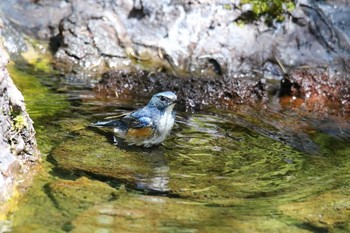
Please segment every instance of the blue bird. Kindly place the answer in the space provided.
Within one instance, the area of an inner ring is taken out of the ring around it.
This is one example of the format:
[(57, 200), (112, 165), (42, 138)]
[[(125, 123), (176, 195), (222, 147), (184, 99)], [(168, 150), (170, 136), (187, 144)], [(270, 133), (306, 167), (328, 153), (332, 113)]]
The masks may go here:
[(113, 127), (116, 136), (125, 140), (130, 145), (134, 145), (148, 147), (162, 143), (170, 132), (175, 122), (175, 114), (173, 110), (177, 97), (172, 91), (165, 91), (154, 95), (146, 106), (133, 112), (120, 117), (120, 119), (103, 122), (98, 122), (92, 125), (95, 126), (102, 126)]

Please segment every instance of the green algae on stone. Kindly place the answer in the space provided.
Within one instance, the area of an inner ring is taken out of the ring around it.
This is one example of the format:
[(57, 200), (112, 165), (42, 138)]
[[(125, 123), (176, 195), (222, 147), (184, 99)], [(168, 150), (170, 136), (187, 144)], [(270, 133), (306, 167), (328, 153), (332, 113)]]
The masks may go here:
[[(197, 232), (206, 233), (239, 232), (243, 233), (254, 232), (282, 232), (288, 227), (288, 232), (295, 233), (306, 233), (311, 231), (301, 229), (297, 226), (287, 226), (287, 224), (272, 217), (258, 216), (241, 217), (237, 216), (235, 208), (221, 208), (209, 207), (202, 203), (194, 202), (186, 200), (170, 198), (158, 196), (136, 196), (130, 195), (123, 198), (110, 202), (95, 206), (83, 212), (72, 221), (72, 233), (115, 232), (152, 232), (156, 233), (161, 232)], [(271, 231), (272, 228), (277, 231)]]
[(146, 174), (151, 171), (143, 162), (145, 158), (142, 152), (140, 153), (130, 152), (120, 149), (111, 143), (112, 134), (102, 135), (91, 130), (86, 129), (84, 130), (76, 131), (74, 137), (68, 139), (52, 152), (52, 156), (58, 168), (65, 170), (79, 172), (85, 172), (97, 176), (104, 176), (113, 179), (130, 183), (134, 183), (137, 174)]
[[(63, 180), (59, 179), (53, 180), (43, 187), (42, 186), (43, 182), (47, 183), (47, 177), (41, 173), (41, 177), (36, 177), (36, 182), (34, 186), (30, 187), (24, 199), (21, 200), (21, 207), (16, 213), (14, 220), (14, 225), (13, 232), (24, 232), (28, 233), (35, 232), (65, 232), (71, 228), (70, 223), (79, 213), (92, 206), (118, 198), (118, 191), (106, 184), (98, 181), (94, 181), (84, 177), (74, 180)], [(29, 217), (33, 215), (33, 206), (37, 211), (34, 217)]]
[[(86, 173), (99, 179), (115, 180), (126, 184), (132, 187), (165, 191), (188, 198), (202, 200), (220, 200), (236, 198), (257, 197), (261, 196), (284, 197), (290, 188), (303, 187), (304, 182), (313, 184), (310, 175), (317, 174), (317, 167), (308, 164), (312, 161), (319, 161), (323, 167), (325, 161), (321, 161), (307, 157), (302, 153), (288, 146), (230, 122), (218, 123), (221, 121), (212, 116), (199, 115), (189, 118), (186, 124), (182, 124), (176, 130), (176, 136), (170, 137), (166, 140), (163, 146), (150, 149), (146, 149), (135, 147), (126, 147), (122, 149), (112, 144), (112, 133), (95, 128), (78, 129), (52, 152), (52, 156), (59, 169), (73, 172), (77, 174)], [(305, 192), (296, 196), (309, 195)], [(307, 166), (311, 167), (306, 171), (302, 170)]]
[[(57, 127), (52, 127), (52, 124), (45, 125), (49, 120), (56, 122), (56, 116), (63, 111), (68, 109), (69, 105), (64, 94), (59, 94), (55, 93), (41, 83), (40, 78), (36, 74), (32, 74), (19, 68), (15, 63), (11, 62), (7, 67), (11, 77), (19, 90), (21, 91), (24, 97), (28, 113), (34, 122), (34, 127), (36, 131), (36, 136), (41, 154), (48, 154), (53, 145), (51, 144), (55, 138), (51, 136), (54, 135), (54, 132), (48, 133), (47, 127), (54, 131), (58, 131)], [(43, 74), (46, 76), (51, 76), (48, 74)]]
[(285, 204), (279, 207), (283, 213), (291, 218), (296, 219), (302, 221), (307, 221), (311, 225), (317, 228), (326, 230), (327, 229), (333, 229), (332, 233), (333, 232), (350, 232), (350, 227), (349, 223), (350, 219), (350, 202), (349, 198), (345, 194), (350, 192), (350, 188), (349, 186), (346, 188), (341, 188), (334, 190), (330, 191), (326, 191), (316, 196), (309, 198), (304, 199), (297, 202)]
[(85, 209), (86, 209), (94, 205), (105, 201), (109, 201), (117, 198), (118, 194), (117, 190), (111, 187), (107, 184), (102, 182), (91, 180), (85, 177), (82, 177), (76, 180), (60, 180), (54, 181), (50, 183), (45, 187), (47, 194), (52, 200), (56, 208), (62, 211), (69, 216), (73, 216)]
[[(145, 232), (145, 226), (148, 232), (236, 232), (314, 232), (318, 229), (339, 232), (343, 229), (348, 230), (349, 207), (347, 199), (349, 190), (350, 171), (349, 148), (346, 143), (318, 132), (311, 136), (320, 146), (320, 154), (310, 155), (256, 131), (259, 127), (269, 132), (276, 131), (275, 123), (282, 127), (289, 124), (298, 127), (294, 116), (286, 115), (286, 119), (268, 116), (268, 122), (256, 113), (241, 112), (239, 117), (234, 118), (232, 113), (222, 111), (220, 117), (207, 115), (193, 114), (177, 123), (177, 127), (161, 146), (149, 149), (113, 145), (112, 132), (86, 127), (92, 121), (91, 115), (100, 110), (111, 109), (100, 106), (91, 108), (91, 102), (83, 102), (81, 106), (70, 106), (61, 117), (50, 116), (40, 118), (40, 133), (47, 133), (45, 144), (53, 144), (57, 146), (47, 158), (55, 162), (49, 170), (52, 176), (40, 186), (30, 191), (16, 219), (15, 232), (117, 232), (124, 231)], [(118, 184), (125, 184), (127, 188), (142, 190), (149, 195), (132, 195), (127, 193), (120, 197), (120, 190), (112, 189)], [(147, 190), (154, 190), (170, 197), (150, 196)], [(246, 125), (239, 121), (240, 117), (246, 120)], [(84, 176), (92, 177), (97, 180), (90, 180)], [(216, 109), (211, 112), (219, 113)]]

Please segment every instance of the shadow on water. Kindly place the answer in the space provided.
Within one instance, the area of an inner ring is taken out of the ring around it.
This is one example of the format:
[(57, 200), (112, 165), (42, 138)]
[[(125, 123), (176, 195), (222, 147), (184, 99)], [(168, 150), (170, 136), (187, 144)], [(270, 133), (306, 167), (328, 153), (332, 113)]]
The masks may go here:
[[(43, 170), (36, 178), (33, 185), (23, 197), (13, 218), (14, 232), (198, 232), (329, 232), (343, 232), (349, 229), (350, 203), (347, 194), (350, 190), (350, 169), (349, 122), (329, 119), (319, 120), (287, 110), (274, 111), (252, 106), (241, 106), (233, 110), (208, 109), (197, 113), (182, 112), (183, 106), (178, 106), (176, 125), (168, 139), (160, 146), (148, 149), (120, 144), (115, 147), (111, 131), (88, 127), (91, 123), (143, 106), (147, 100), (113, 99), (101, 99), (96, 97), (88, 84), (70, 83), (72, 79), (52, 76), (42, 77), (40, 81), (33, 75), (27, 75), (28, 83), (22, 83), (29, 110), (34, 119), (41, 151), (46, 155)], [(29, 83), (36, 83), (33, 89)]]

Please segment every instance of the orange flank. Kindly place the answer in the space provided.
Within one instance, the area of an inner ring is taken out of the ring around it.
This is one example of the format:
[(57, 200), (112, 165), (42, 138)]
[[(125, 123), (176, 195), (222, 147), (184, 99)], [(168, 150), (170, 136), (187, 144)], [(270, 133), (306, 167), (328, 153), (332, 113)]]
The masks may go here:
[(151, 127), (144, 127), (146, 128), (134, 129), (129, 129), (126, 135), (127, 138), (145, 138), (152, 135), (153, 131)]

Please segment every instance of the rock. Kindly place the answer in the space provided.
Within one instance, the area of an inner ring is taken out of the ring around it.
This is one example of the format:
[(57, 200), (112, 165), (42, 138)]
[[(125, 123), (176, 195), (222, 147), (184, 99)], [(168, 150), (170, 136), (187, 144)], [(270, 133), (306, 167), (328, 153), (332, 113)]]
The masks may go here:
[[(124, 1), (113, 4), (105, 2), (88, 3), (83, 1), (73, 1), (74, 10), (71, 15), (63, 20), (60, 27), (60, 34), (63, 40), (63, 44), (59, 49), (57, 58), (63, 62), (67, 58), (59, 56), (64, 52), (86, 68), (96, 67), (96, 63), (89, 62), (93, 56), (95, 60), (106, 60), (110, 57), (118, 57), (127, 60), (134, 57), (142, 63), (146, 55), (148, 60), (163, 59), (164, 66), (169, 65), (176, 70), (184, 70), (190, 73), (194, 71), (208, 71), (207, 65), (214, 62), (224, 74), (245, 73), (255, 69), (260, 70), (264, 63), (277, 57), (287, 66), (321, 66), (333, 61), (336, 65), (338, 57), (347, 62), (350, 55), (348, 39), (349, 31), (344, 25), (350, 20), (347, 13), (350, 9), (342, 6), (340, 2), (317, 3), (312, 1), (301, 3), (286, 21), (276, 27), (268, 27), (262, 22), (256, 22), (252, 24), (238, 25), (234, 23), (243, 15), (239, 6), (234, 5), (229, 9), (224, 7), (225, 3), (198, 3), (182, 2), (175, 4), (170, 4), (166, 1), (155, 3), (151, 1), (145, 1), (132, 3)], [(94, 52), (89, 52), (83, 59), (80, 54), (79, 46), (94, 48)], [(90, 37), (86, 40), (82, 40), (78, 43), (64, 43), (77, 40), (85, 35)], [(341, 17), (332, 17), (340, 13)], [(97, 29), (91, 25), (98, 25)], [(108, 47), (108, 54), (104, 51)], [(337, 4), (337, 8), (331, 8)], [(132, 56), (126, 57), (127, 53)]]
[[(238, 2), (197, 2), (187, 1), (173, 2), (166, 0), (155, 3), (151, 0), (110, 2), (106, 0), (98, 1), (84, 1), (80, 0), (68, 1), (59, 0), (51, 1), (14, 1), (15, 7), (9, 7), (8, 0), (0, 2), (0, 8), (4, 16), (6, 25), (13, 25), (25, 31), (37, 32), (36, 36), (40, 38), (50, 38), (56, 66), (65, 72), (85, 73), (100, 74), (110, 69), (121, 69), (133, 67), (155, 71), (162, 71), (180, 77), (190, 77), (189, 82), (204, 85), (200, 77), (205, 76), (210, 84), (221, 93), (232, 87), (229, 100), (246, 103), (259, 99), (266, 100), (270, 91), (285, 96), (287, 91), (290, 98), (296, 98), (306, 105), (312, 105), (308, 96), (312, 95), (316, 101), (331, 102), (335, 99), (342, 112), (349, 113), (349, 87), (350, 42), (349, 17), (350, 7), (345, 1), (316, 1), (308, 0), (298, 1), (294, 10), (284, 13), (285, 21), (278, 23), (276, 19), (268, 26), (262, 18), (242, 23), (242, 18), (254, 9), (252, 3), (241, 6)], [(266, 80), (281, 81), (283, 74), (290, 74), (292, 86), (272, 85)], [(322, 91), (315, 91), (310, 94), (309, 85), (315, 85), (313, 78), (324, 81), (310, 88), (322, 90), (334, 88), (325, 100)], [(293, 91), (288, 89), (298, 86), (301, 96), (293, 95)], [(42, 21), (26, 16), (38, 14), (44, 16)], [(269, 72), (286, 67), (277, 77)], [(166, 81), (170, 89), (177, 89), (176, 82)], [(300, 66), (305, 68), (304, 76), (300, 76)], [(210, 100), (214, 102), (218, 94), (213, 94)], [(162, 88), (161, 82), (157, 82), (157, 90)], [(299, 73), (299, 78), (293, 77), (294, 73)], [(50, 16), (44, 13), (51, 11)]]
[(30, 165), (34, 163), (39, 159), (36, 141), (34, 136), (35, 132), (33, 127), (33, 123), (26, 111), (23, 97), (12, 81), (6, 69), (6, 66), (8, 62), (8, 57), (2, 46), (0, 49), (0, 104), (1, 108), (0, 113), (0, 204), (11, 198), (21, 174), (28, 172)]
[(14, 25), (20, 26), (21, 30), (30, 35), (40, 39), (49, 39), (55, 36), (58, 32), (58, 25), (61, 19), (71, 14), (71, 4), (65, 0), (50, 1), (46, 0), (35, 1), (27, 0), (19, 0), (17, 1), (5, 0), (0, 3), (0, 13), (2, 16), (1, 18), (5, 19), (10, 22)]
[(140, 92), (140, 97), (144, 97), (145, 93), (149, 93), (149, 99), (152, 94), (165, 90), (170, 90), (175, 92), (179, 97), (181, 104), (189, 110), (195, 110), (202, 109), (208, 106), (217, 106), (229, 108), (238, 103), (254, 103), (267, 98), (267, 95), (264, 91), (261, 82), (257, 80), (252, 80), (243, 75), (235, 78), (206, 76), (203, 75), (201, 78), (191, 77), (185, 78), (158, 72), (136, 71), (117, 71), (105, 73), (101, 81), (95, 85), (94, 90), (100, 98), (111, 98), (116, 97), (126, 98), (130, 97), (137, 98)]
[[(345, 26), (349, 21), (349, 8), (347, 4), (339, 0), (322, 2), (311, 1), (299, 1), (297, 7), (282, 24), (276, 24), (269, 27), (262, 21), (241, 25), (237, 23), (244, 13), (250, 10), (245, 6), (221, 2), (205, 3), (182, 2), (172, 3), (166, 0), (155, 3), (147, 0), (138, 2), (122, 1), (112, 3), (108, 1), (85, 1), (77, 0), (69, 2), (61, 0), (51, 1), (38, 1), (34, 3), (28, 0), (23, 2), (18, 0), (12, 3), (18, 7), (10, 7), (6, 0), (0, 6), (4, 15), (11, 22), (41, 38), (61, 39), (56, 57), (60, 62), (75, 63), (85, 68), (91, 69), (97, 66), (103, 66), (111, 58), (123, 58), (120, 60), (126, 62), (133, 58), (142, 62), (142, 56), (147, 52), (149, 59), (160, 59), (177, 70), (184, 70), (188, 72), (206, 70), (205, 64), (215, 62), (225, 74), (248, 72), (254, 69), (260, 69), (264, 63), (277, 57), (287, 66), (322, 66), (330, 62), (338, 63), (337, 58), (348, 61), (350, 54), (350, 46), (348, 40), (350, 34), (349, 29)], [(43, 30), (50, 31), (50, 33), (37, 33)], [(29, 15), (39, 15), (44, 17), (29, 17)]]

